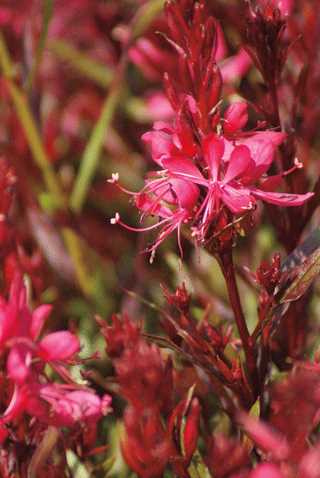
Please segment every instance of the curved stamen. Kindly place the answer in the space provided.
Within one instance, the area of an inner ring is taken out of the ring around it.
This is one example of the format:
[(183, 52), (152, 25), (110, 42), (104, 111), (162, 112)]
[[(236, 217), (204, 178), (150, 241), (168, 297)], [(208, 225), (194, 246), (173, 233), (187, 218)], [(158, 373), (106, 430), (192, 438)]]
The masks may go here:
[(133, 232), (143, 232), (152, 230), (157, 228), (166, 223), (170, 222), (172, 218), (166, 218), (151, 226), (146, 227), (142, 228), (136, 228), (128, 225), (123, 222), (122, 221), (119, 213), (116, 213), (114, 218), (110, 218), (110, 223), (113, 225), (118, 224), (125, 228), (125, 229), (129, 230)]

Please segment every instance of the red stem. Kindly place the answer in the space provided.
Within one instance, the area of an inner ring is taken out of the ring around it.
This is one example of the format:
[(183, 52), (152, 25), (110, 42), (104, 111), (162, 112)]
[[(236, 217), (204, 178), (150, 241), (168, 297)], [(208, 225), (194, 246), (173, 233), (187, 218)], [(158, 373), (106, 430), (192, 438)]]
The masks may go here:
[(219, 255), (219, 262), (225, 279), (231, 306), (233, 310), (235, 319), (243, 347), (246, 359), (246, 362), (249, 374), (250, 383), (252, 387), (252, 391), (254, 392), (258, 385), (256, 361), (254, 348), (254, 344), (248, 330), (240, 299), (238, 288), (236, 281), (232, 253), (228, 251), (229, 252), (224, 252)]

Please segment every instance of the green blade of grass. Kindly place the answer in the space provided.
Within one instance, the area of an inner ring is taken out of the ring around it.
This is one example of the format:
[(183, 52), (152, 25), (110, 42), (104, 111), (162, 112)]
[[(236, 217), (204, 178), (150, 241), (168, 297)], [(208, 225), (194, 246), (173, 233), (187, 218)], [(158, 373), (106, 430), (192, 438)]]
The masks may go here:
[(100, 86), (106, 88), (111, 82), (113, 75), (112, 71), (105, 65), (95, 60), (94, 60), (84, 53), (78, 50), (73, 46), (67, 42), (62, 40), (51, 40), (48, 44), (48, 49), (59, 59), (67, 62), (77, 71)]
[(42, 28), (33, 63), (30, 71), (26, 81), (26, 91), (30, 91), (32, 87), (33, 81), (40, 64), (41, 64), (42, 57), (46, 44), (48, 33), (50, 20), (51, 20), (53, 12), (53, 0), (44, 0), (43, 3), (43, 12), (42, 10), (43, 15)]

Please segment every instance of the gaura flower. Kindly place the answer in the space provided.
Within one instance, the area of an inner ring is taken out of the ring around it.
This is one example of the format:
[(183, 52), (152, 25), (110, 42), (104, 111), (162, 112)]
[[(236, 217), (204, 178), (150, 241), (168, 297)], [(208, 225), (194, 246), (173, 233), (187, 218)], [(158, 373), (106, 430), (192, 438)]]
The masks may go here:
[[(273, 191), (279, 185), (283, 176), (302, 166), (299, 162), (290, 170), (275, 176), (265, 176), (273, 161), (276, 150), (286, 137), (284, 133), (265, 131), (245, 133), (241, 130), (247, 121), (247, 109), (245, 103), (237, 103), (227, 109), (223, 121), (224, 134), (212, 133), (201, 138), (200, 146), (196, 145), (189, 129), (183, 130), (183, 123), (179, 122), (176, 130), (164, 123), (157, 123), (155, 130), (144, 135), (143, 139), (149, 144), (153, 159), (163, 169), (149, 174), (144, 187), (139, 193), (126, 192), (133, 195), (137, 207), (141, 213), (141, 219), (150, 216), (157, 216), (161, 220), (154, 225), (141, 229), (133, 228), (122, 223), (118, 213), (110, 222), (119, 223), (131, 230), (149, 230), (161, 228), (159, 235), (149, 250), (153, 253), (161, 242), (173, 231), (177, 231), (179, 249), (182, 254), (181, 239), (181, 226), (190, 224), (192, 235), (198, 243), (205, 244), (209, 237), (209, 231), (222, 210), (227, 210), (231, 218), (253, 210), (258, 200), (284, 207), (301, 205), (311, 197), (314, 193), (298, 194), (290, 194)], [(118, 183), (118, 176), (114, 175), (110, 182)]]
[(80, 349), (80, 344), (78, 338), (68, 331), (60, 331), (49, 334), (40, 340), (39, 337), (44, 324), (50, 313), (52, 307), (49, 305), (42, 305), (33, 311), (30, 310), (27, 303), (26, 288), (20, 275), (17, 275), (12, 283), (8, 302), (0, 297), (0, 353), (3, 354), (8, 350), (7, 363), (7, 371), (9, 376), (15, 383), (22, 384), (27, 379), (31, 369), (32, 361), (35, 359), (43, 364), (48, 363), (55, 367), (61, 366), (63, 362), (67, 362), (73, 358)]

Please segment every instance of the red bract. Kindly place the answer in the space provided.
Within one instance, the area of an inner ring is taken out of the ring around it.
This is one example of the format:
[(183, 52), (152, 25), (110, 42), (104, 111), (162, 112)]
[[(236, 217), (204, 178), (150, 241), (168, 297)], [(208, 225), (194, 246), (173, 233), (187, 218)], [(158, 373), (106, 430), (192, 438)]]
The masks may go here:
[(209, 440), (208, 449), (206, 457), (206, 462), (208, 467), (212, 474), (218, 478), (231, 477), (239, 477), (235, 473), (246, 468), (249, 462), (248, 452), (245, 447), (240, 444), (237, 440), (223, 435), (224, 434), (217, 434)]
[(155, 407), (156, 409), (169, 406), (172, 384), (172, 372), (170, 360), (165, 361), (162, 357), (159, 349), (154, 345), (149, 345), (146, 341), (142, 339), (140, 330), (128, 317), (120, 318), (114, 317), (113, 326), (104, 326), (103, 331), (107, 345), (107, 352), (111, 354), (123, 396), (137, 409), (143, 409)]
[(188, 476), (187, 471), (193, 455), (197, 447), (197, 443), (199, 435), (200, 415), (201, 410), (199, 400), (190, 396), (186, 399), (181, 401), (175, 408), (172, 413), (169, 422), (169, 430), (176, 448), (176, 457), (172, 459), (172, 464), (173, 468), (178, 475), (180, 477)]
[(126, 409), (124, 419), (126, 434), (122, 441), (122, 453), (130, 468), (136, 472), (140, 478), (159, 478), (162, 474), (169, 460), (172, 450), (171, 442), (168, 434), (164, 429), (160, 417), (151, 410), (139, 411), (132, 407)]

